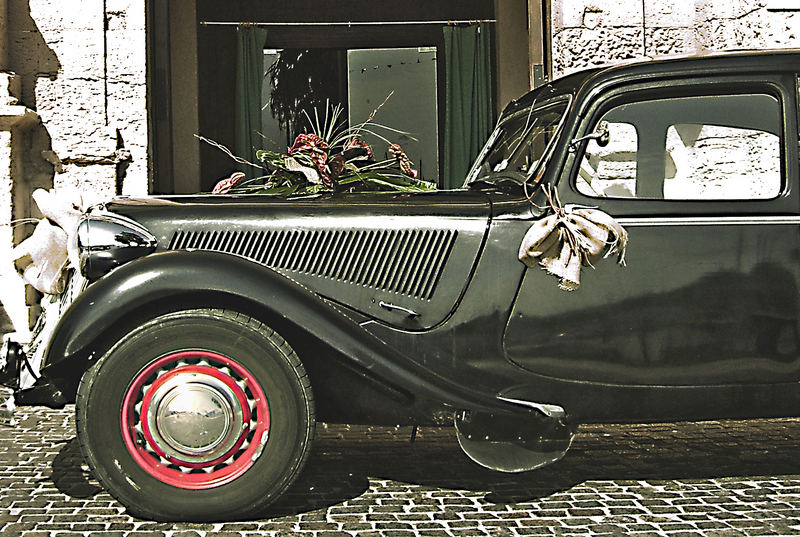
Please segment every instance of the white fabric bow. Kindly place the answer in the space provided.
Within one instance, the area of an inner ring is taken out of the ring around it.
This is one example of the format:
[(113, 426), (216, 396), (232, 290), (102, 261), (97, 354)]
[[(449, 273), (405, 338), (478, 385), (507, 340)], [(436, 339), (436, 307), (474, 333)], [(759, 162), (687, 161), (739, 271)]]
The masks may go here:
[(38, 189), (31, 195), (44, 216), (35, 227), (33, 234), (14, 248), (11, 255), (12, 259), (22, 271), (24, 280), (36, 289), (45, 294), (58, 294), (64, 291), (64, 270), (67, 266), (68, 259), (73, 266), (78, 267), (77, 252), (68, 252), (68, 245), (72, 243), (72, 236), (77, 230), (77, 224), (84, 211), (84, 199), (78, 191)]

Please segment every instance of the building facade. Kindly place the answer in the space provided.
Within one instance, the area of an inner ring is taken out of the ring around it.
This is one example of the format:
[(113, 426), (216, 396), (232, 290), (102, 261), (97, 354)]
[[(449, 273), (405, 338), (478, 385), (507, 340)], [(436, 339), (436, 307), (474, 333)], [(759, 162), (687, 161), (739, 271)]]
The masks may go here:
[[(218, 149), (201, 143), (195, 135), (203, 135), (234, 147), (237, 23), (266, 27), (265, 53), (275, 55), (284, 50), (315, 50), (340, 62), (338, 91), (344, 101), (355, 99), (356, 75), (351, 72), (357, 64), (364, 74), (372, 61), (376, 71), (388, 72), (392, 51), (416, 50), (417, 58), (433, 55), (436, 67), (414, 75), (430, 86), (437, 133), (432, 142), (437, 171), (444, 167), (447, 96), (445, 92), (454, 68), (447, 62), (443, 28), (486, 21), (491, 25), (492, 111), (495, 116), (507, 101), (546, 79), (590, 66), (667, 54), (687, 54), (730, 49), (800, 47), (800, 7), (790, 0), (530, 0), (408, 1), (400, 4), (354, 0), (343, 2), (309, 2), (302, 11), (286, 0), (215, 2), (208, 0), (0, 0), (0, 257), (3, 301), (9, 317), (28, 315), (27, 308), (8, 304), (36, 303), (10, 265), (10, 251), (32, 228), (18, 220), (39, 216), (29, 197), (34, 188), (74, 188), (84, 193), (88, 203), (117, 195), (141, 195), (149, 193), (189, 193), (205, 190), (231, 171), (231, 162)], [(366, 90), (382, 87), (376, 82)], [(320, 22), (338, 22), (327, 27)]]

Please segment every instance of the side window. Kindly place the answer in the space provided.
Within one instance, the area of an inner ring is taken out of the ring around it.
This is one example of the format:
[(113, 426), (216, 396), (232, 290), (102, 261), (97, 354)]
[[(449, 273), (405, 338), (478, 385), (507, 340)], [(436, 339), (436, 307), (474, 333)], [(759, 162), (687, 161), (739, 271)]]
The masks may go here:
[(630, 123), (609, 121), (610, 114), (606, 114), (603, 119), (608, 123), (609, 143), (602, 147), (594, 141), (589, 142), (581, 162), (577, 183), (578, 190), (585, 195), (600, 197), (636, 197), (637, 157), (638, 140), (636, 127)]
[(737, 200), (770, 199), (778, 196), (782, 190), (781, 149), (782, 126), (779, 100), (767, 94), (740, 95), (694, 96), (633, 102), (617, 106), (603, 114), (599, 120), (608, 122), (609, 143), (602, 147), (594, 140), (589, 141), (581, 159), (576, 185), (578, 191), (589, 197), (689, 200)]

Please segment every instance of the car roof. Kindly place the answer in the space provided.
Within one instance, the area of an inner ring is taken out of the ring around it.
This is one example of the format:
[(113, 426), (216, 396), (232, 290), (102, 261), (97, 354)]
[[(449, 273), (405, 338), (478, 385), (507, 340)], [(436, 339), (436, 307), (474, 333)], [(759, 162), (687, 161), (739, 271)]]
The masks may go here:
[(610, 80), (643, 79), (683, 74), (689, 75), (701, 73), (740, 72), (754, 74), (761, 72), (790, 71), (800, 71), (800, 49), (776, 49), (774, 50), (740, 50), (720, 52), (712, 52), (689, 55), (672, 55), (626, 60), (612, 64), (579, 70), (556, 79), (527, 93), (509, 104), (503, 112), (507, 113), (528, 106), (535, 101), (541, 101), (551, 96), (568, 93), (574, 95), (581, 90), (589, 90)]

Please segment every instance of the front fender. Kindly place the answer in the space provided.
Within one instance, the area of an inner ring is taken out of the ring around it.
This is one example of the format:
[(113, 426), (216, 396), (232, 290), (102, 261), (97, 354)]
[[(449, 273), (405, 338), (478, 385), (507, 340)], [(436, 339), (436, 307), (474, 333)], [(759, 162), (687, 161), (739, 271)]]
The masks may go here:
[(483, 394), (441, 378), (400, 353), (367, 331), (343, 312), (292, 280), (272, 270), (245, 259), (228, 254), (208, 251), (168, 251), (138, 259), (116, 269), (90, 286), (77, 298), (59, 321), (46, 353), (44, 374), (69, 392), (71, 384), (119, 338), (145, 320), (177, 308), (187, 296), (203, 294), (207, 307), (219, 307), (234, 298), (246, 307), (261, 310), (267, 318), (274, 318), (302, 329), (377, 378), (417, 398), (435, 402), (451, 408), (515, 414), (526, 412), (519, 407), (496, 399), (493, 394)]

